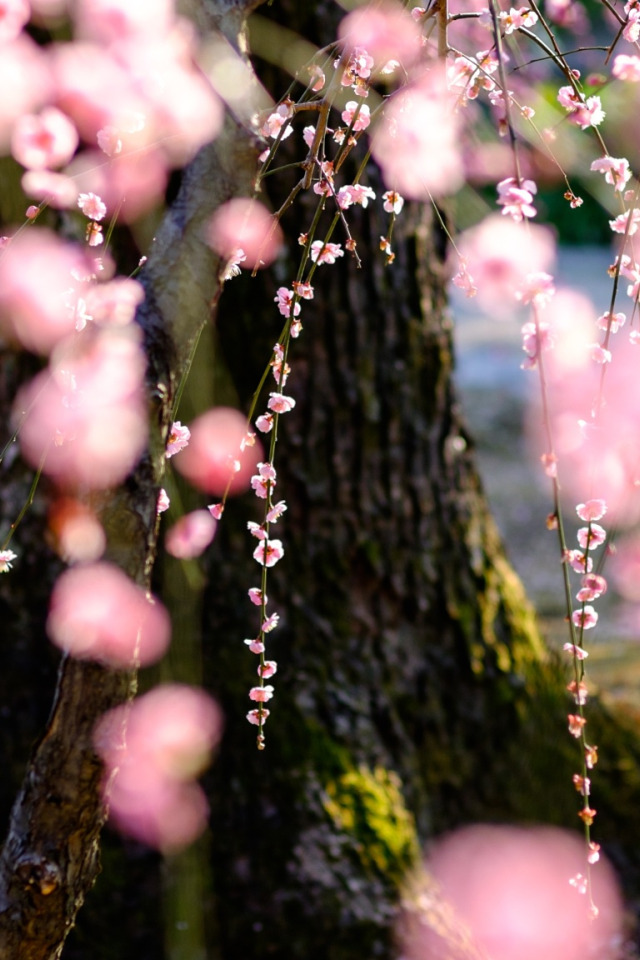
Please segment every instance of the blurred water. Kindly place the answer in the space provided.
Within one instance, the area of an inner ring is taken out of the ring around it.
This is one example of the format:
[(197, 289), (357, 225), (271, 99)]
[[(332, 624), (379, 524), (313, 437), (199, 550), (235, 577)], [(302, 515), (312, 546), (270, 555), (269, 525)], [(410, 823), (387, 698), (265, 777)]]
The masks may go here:
[[(537, 374), (522, 370), (521, 325), (528, 318), (525, 311), (514, 310), (512, 317), (498, 318), (483, 314), (474, 299), (468, 299), (454, 288), (451, 299), (456, 350), (456, 379), (466, 420), (476, 445), (481, 476), (511, 560), (537, 609), (543, 632), (552, 646), (560, 646), (568, 639), (564, 616), (562, 576), (557, 535), (547, 530), (545, 520), (552, 507), (550, 486), (535, 453), (528, 448), (524, 426), (527, 405), (538, 390)], [(640, 707), (640, 610), (631, 609), (611, 590), (595, 604), (601, 619), (589, 636), (589, 673), (605, 697), (621, 699)], [(614, 257), (609, 248), (573, 248), (560, 250), (556, 274), (557, 286), (569, 286), (589, 296), (599, 314), (609, 308), (612, 283), (606, 272)], [(570, 510), (567, 519), (567, 539), (572, 547), (577, 526)]]

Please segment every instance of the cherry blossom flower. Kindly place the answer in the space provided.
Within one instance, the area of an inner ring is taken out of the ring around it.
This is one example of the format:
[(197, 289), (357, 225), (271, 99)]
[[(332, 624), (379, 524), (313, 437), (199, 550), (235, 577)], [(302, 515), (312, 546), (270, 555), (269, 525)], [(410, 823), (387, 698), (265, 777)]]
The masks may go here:
[(38, 465), (47, 451), (43, 470), (60, 484), (80, 484), (95, 489), (105, 489), (121, 482), (134, 466), (146, 445), (148, 431), (145, 383), (146, 358), (141, 345), (141, 333), (133, 324), (125, 328), (94, 329), (91, 336), (64, 341), (52, 356), (49, 369), (42, 371), (17, 397), (15, 410), (30, 410), (20, 432), (21, 450), (29, 462)]
[(217, 503), (206, 506), (207, 508), (215, 520), (221, 520), (224, 510), (224, 503)]
[(311, 89), (315, 92), (319, 92), (324, 86), (326, 82), (325, 74), (317, 64), (312, 64), (308, 69), (310, 79)]
[(290, 317), (293, 304), (293, 315), (298, 316), (301, 311), (300, 303), (296, 301), (294, 306), (294, 291), (283, 286), (278, 288), (277, 294), (274, 300), (277, 303), (280, 314), (286, 317)]
[(599, 861), (600, 857), (600, 844), (590, 841), (588, 845), (588, 854), (587, 859), (590, 864), (594, 864)]
[(265, 606), (268, 601), (267, 597), (263, 595), (261, 588), (254, 587), (250, 588), (248, 592), (249, 598), (254, 605), (258, 606), (262, 606), (264, 601)]
[(28, 170), (38, 170), (59, 167), (67, 163), (74, 154), (79, 142), (78, 133), (72, 121), (63, 113), (55, 107), (46, 107), (37, 115), (27, 114), (18, 118), (13, 129), (11, 147), (14, 158)]
[(168, 530), (165, 536), (165, 547), (168, 553), (179, 559), (190, 559), (200, 556), (213, 540), (216, 529), (216, 521), (208, 510), (196, 510), (184, 515)]
[(279, 105), (267, 118), (261, 127), (260, 132), (263, 136), (275, 139), (279, 137), (283, 140), (290, 136), (293, 131), (293, 127), (287, 121), (293, 116), (291, 102), (286, 102)]
[(591, 787), (590, 779), (578, 774), (574, 774), (572, 780), (576, 790), (582, 795), (587, 797), (590, 793), (590, 785)]
[[(280, 226), (265, 206), (257, 201), (246, 198), (235, 198), (220, 206), (213, 215), (206, 231), (207, 242), (224, 260), (240, 263), (246, 258), (251, 265), (266, 266), (273, 262), (282, 246), (283, 236)], [(237, 254), (242, 251), (242, 260)]]
[(582, 731), (587, 722), (586, 719), (578, 715), (574, 715), (568, 714), (568, 729), (572, 736), (578, 738), (582, 735)]
[(245, 639), (244, 643), (249, 647), (250, 652), (256, 655), (260, 655), (264, 653), (265, 649), (264, 643), (258, 639)]
[(519, 222), (526, 218), (531, 218), (537, 215), (533, 203), (533, 198), (538, 188), (533, 181), (526, 179), (519, 184), (516, 178), (511, 177), (501, 181), (497, 184), (498, 196), (497, 204), (503, 207), (502, 213), (507, 216), (511, 216), (514, 221)]
[(369, 187), (358, 184), (356, 185), (346, 185), (341, 187), (336, 196), (337, 202), (341, 209), (346, 209), (353, 204), (359, 204), (365, 209), (368, 205), (369, 199), (375, 199), (375, 192)]
[(117, 277), (106, 282), (94, 284), (87, 289), (85, 299), (86, 312), (93, 322), (101, 326), (125, 326), (133, 322), (137, 308), (144, 299), (144, 288), (137, 280), (127, 277)]
[(258, 726), (265, 723), (270, 713), (269, 709), (264, 708), (260, 709), (255, 709), (248, 712), (246, 716), (247, 720), (252, 724)]
[(619, 312), (613, 315), (608, 311), (596, 319), (596, 323), (599, 328), (607, 331), (613, 334), (617, 333), (619, 329), (623, 326), (626, 321), (626, 314)]
[(584, 823), (588, 826), (592, 825), (597, 812), (595, 809), (594, 809), (587, 806), (578, 812), (578, 816), (582, 819)]
[(433, 67), (390, 97), (385, 107), (384, 115), (373, 133), (371, 148), (375, 158), (381, 167), (386, 187), (412, 199), (425, 200), (431, 194), (440, 195), (453, 192), (460, 186), (464, 178), (459, 135), (459, 119), (453, 108), (453, 95), (448, 88), (444, 67)]
[(578, 660), (584, 660), (589, 656), (588, 652), (579, 646), (571, 643), (565, 643), (563, 646), (563, 650), (571, 654)]
[(262, 623), (261, 628), (261, 633), (266, 633), (270, 632), (277, 627), (279, 620), (279, 613), (273, 613)]
[(259, 445), (246, 449), (238, 460), (242, 442), (246, 434), (246, 420), (239, 411), (230, 408), (218, 407), (210, 410), (196, 418), (191, 425), (191, 438), (188, 447), (178, 454), (175, 461), (176, 468), (192, 483), (200, 489), (215, 495), (222, 495), (230, 484), (229, 489), (232, 494), (240, 492), (248, 487), (258, 459), (262, 455)]
[(521, 28), (534, 26), (538, 21), (538, 15), (528, 7), (522, 7), (518, 9), (512, 7), (509, 12), (501, 11), (499, 17), (501, 23), (505, 34), (508, 35)]
[(272, 567), (281, 559), (284, 554), (284, 549), (281, 541), (277, 539), (272, 540), (261, 540), (253, 553), (254, 559), (263, 566)]
[(274, 689), (272, 685), (267, 685), (263, 686), (257, 686), (250, 689), (249, 696), (252, 701), (262, 703), (267, 702), (273, 697)]
[(277, 662), (267, 660), (263, 664), (258, 666), (257, 671), (259, 676), (264, 679), (267, 679), (273, 676), (277, 671)]
[(217, 706), (202, 690), (175, 684), (158, 687), (133, 702), (110, 711), (99, 722), (94, 732), (94, 744), (105, 765), (103, 788), (111, 820), (124, 832), (167, 853), (175, 852), (194, 840), (205, 829), (208, 810), (204, 794), (193, 779), (208, 765), (211, 752), (220, 738), (222, 718)]
[(279, 501), (268, 511), (265, 518), (267, 523), (274, 523), (280, 518), (287, 509), (286, 501)]
[[(635, 207), (630, 210), (609, 221), (609, 224), (612, 231), (620, 234), (627, 233), (632, 237), (637, 232), (640, 221), (640, 209)], [(627, 224), (631, 217), (631, 222), (627, 232)]]
[(182, 425), (181, 421), (175, 421), (172, 425), (167, 442), (165, 450), (165, 455), (167, 460), (188, 446), (191, 435), (190, 430), (186, 425)]
[(585, 745), (585, 762), (588, 769), (593, 769), (598, 761), (598, 747), (594, 745)]
[(343, 122), (348, 126), (352, 126), (353, 132), (358, 132), (366, 129), (371, 122), (370, 111), (369, 107), (365, 104), (354, 101), (348, 101), (341, 115)]
[(170, 625), (168, 614), (159, 602), (150, 600), (146, 592), (112, 564), (101, 562), (73, 567), (64, 572), (56, 582), (52, 594), (46, 628), (50, 638), (59, 648), (80, 659), (96, 660), (118, 668), (128, 668), (137, 663), (144, 665), (154, 662), (163, 655), (169, 643)]
[(337, 258), (344, 256), (344, 252), (340, 244), (320, 241), (314, 241), (311, 245), (311, 249), (310, 253), (312, 261), (318, 263), (318, 265), (325, 264), (334, 264)]
[(577, 533), (577, 538), (580, 545), (583, 549), (589, 548), (594, 549), (606, 540), (606, 531), (598, 524), (593, 522), (587, 527), (580, 528)]
[(571, 693), (577, 705), (585, 705), (588, 698), (588, 693), (586, 684), (582, 681), (577, 682), (573, 680), (566, 687), (567, 691)]
[(77, 499), (63, 496), (55, 500), (50, 509), (48, 519), (48, 527), (54, 541), (57, 553), (68, 564), (93, 562), (101, 558), (106, 548), (106, 536), (103, 527), (92, 509)]
[(6, 573), (12, 568), (13, 562), (17, 559), (17, 555), (11, 550), (5, 549), (0, 551), (0, 573)]
[(278, 392), (270, 392), (268, 404), (269, 409), (279, 414), (285, 413), (290, 411), (296, 406), (296, 401), (291, 397)]
[(635, 44), (640, 37), (640, 9), (635, 4), (627, 3), (625, 9), (628, 18), (622, 32), (625, 40), (630, 43)]
[(339, 28), (339, 38), (344, 41), (346, 51), (351, 53), (346, 73), (348, 78), (352, 72), (362, 79), (368, 79), (373, 72), (378, 72), (392, 58), (398, 61), (407, 69), (419, 58), (421, 50), (420, 32), (415, 22), (399, 4), (388, 1), (381, 4), (367, 3), (350, 12), (341, 22)]
[(612, 73), (615, 78), (625, 81), (634, 82), (640, 82), (640, 58), (636, 55), (631, 55), (619, 54), (614, 59)]
[(256, 537), (257, 539), (262, 540), (267, 538), (267, 533), (264, 527), (258, 523), (251, 521), (247, 521), (247, 528), (252, 536)]
[(78, 190), (74, 181), (66, 175), (45, 170), (30, 170), (23, 175), (21, 182), (22, 189), (26, 195), (39, 201), (45, 201), (49, 205), (57, 209), (70, 209), (76, 202)]
[(264, 433), (270, 432), (273, 427), (273, 414), (267, 413), (259, 416), (256, 420), (256, 425), (257, 429)]
[[(550, 960), (578, 960), (594, 951), (596, 956), (607, 955), (609, 943), (620, 935), (622, 919), (622, 901), (613, 870), (604, 861), (590, 878), (592, 895), (600, 908), (600, 918), (597, 924), (586, 923), (585, 902), (567, 882), (584, 866), (584, 841), (572, 832), (546, 827), (518, 827), (493, 825), (464, 826), (432, 846), (425, 870), (426, 882), (415, 890), (416, 902), (423, 895), (424, 903), (431, 903), (433, 885), (465, 931), (465, 947), (482, 956), (490, 956), (497, 960), (534, 960), (537, 956)], [(424, 921), (418, 909), (407, 913), (399, 930), (402, 956), (409, 960), (439, 957), (447, 953), (446, 935)]]
[(159, 515), (169, 509), (170, 505), (170, 499), (165, 489), (164, 488), (160, 488), (158, 495), (156, 510)]
[(391, 190), (387, 190), (382, 194), (383, 202), (383, 209), (388, 213), (393, 213), (397, 215), (401, 212), (405, 202), (403, 197), (398, 192)]
[(614, 186), (614, 189), (619, 192), (623, 191), (627, 183), (631, 178), (631, 171), (629, 167), (629, 161), (625, 158), (614, 158), (606, 156), (592, 162), (590, 168), (593, 171), (600, 172), (605, 175), (605, 181)]
[(598, 615), (594, 608), (589, 605), (585, 605), (582, 609), (574, 611), (571, 618), (573, 623), (582, 630), (592, 629), (596, 624), (598, 619)]
[(107, 210), (106, 206), (99, 196), (93, 193), (81, 193), (78, 197), (77, 204), (86, 217), (95, 221), (100, 221), (106, 216)]

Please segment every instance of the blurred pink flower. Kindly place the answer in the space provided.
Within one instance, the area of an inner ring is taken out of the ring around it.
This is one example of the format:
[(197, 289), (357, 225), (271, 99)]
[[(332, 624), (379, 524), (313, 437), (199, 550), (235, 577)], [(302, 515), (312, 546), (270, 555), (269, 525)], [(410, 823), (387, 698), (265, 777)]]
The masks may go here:
[(237, 198), (227, 202), (216, 210), (207, 229), (207, 240), (211, 247), (224, 259), (230, 259), (238, 248), (242, 249), (250, 267), (268, 265), (275, 259), (282, 245), (283, 237), (281, 228), (273, 216), (262, 203), (246, 198)]
[(144, 39), (149, 35), (166, 33), (171, 27), (174, 16), (174, 3), (170, 0), (136, 0), (135, 4), (127, 0), (76, 0), (73, 10), (73, 16), (75, 27), (74, 33), (77, 38), (93, 40), (107, 45), (135, 35)]
[(87, 313), (91, 318), (93, 322), (101, 326), (125, 326), (133, 322), (138, 305), (144, 300), (144, 289), (138, 281), (128, 277), (117, 277), (106, 282), (92, 284), (87, 290), (85, 296), (85, 305)]
[(128, 668), (136, 664), (146, 665), (159, 659), (167, 649), (170, 637), (170, 623), (168, 615), (160, 603), (149, 598), (146, 591), (131, 580), (116, 566), (102, 562), (73, 567), (64, 572), (56, 582), (52, 594), (46, 628), (51, 641), (62, 650), (79, 659), (97, 660), (115, 668)]
[[(24, 25), (29, 21), (31, 12), (28, 0), (0, 0), (0, 45), (5, 44), (16, 39), (21, 32)], [(4, 49), (0, 55), (4, 55)]]
[(43, 470), (61, 484), (86, 486), (96, 489), (104, 489), (121, 482), (134, 466), (144, 449), (147, 438), (147, 406), (144, 381), (146, 362), (137, 328), (131, 325), (125, 328), (103, 329), (69, 342), (52, 356), (49, 369), (43, 371), (19, 394), (13, 409), (16, 414), (28, 413), (20, 431), (21, 450), (28, 461), (37, 466), (45, 456)]
[(36, 170), (59, 167), (68, 162), (74, 154), (79, 142), (78, 132), (70, 119), (56, 107), (45, 107), (39, 115), (25, 114), (17, 119), (12, 132), (12, 156), (27, 169)]
[(165, 536), (165, 547), (168, 553), (179, 559), (188, 559), (200, 556), (213, 540), (216, 529), (216, 521), (208, 510), (197, 510), (187, 514), (179, 519), (167, 532)]
[(246, 435), (246, 420), (239, 411), (229, 408), (219, 407), (202, 414), (191, 425), (191, 438), (189, 446), (176, 457), (175, 466), (192, 484), (205, 491), (219, 496), (223, 494), (230, 483), (230, 493), (239, 493), (248, 487), (257, 462), (262, 453), (259, 443), (240, 454), (241, 445)]
[(374, 157), (379, 164), (387, 187), (413, 199), (424, 200), (431, 194), (439, 195), (453, 192), (463, 183), (463, 167), (460, 149), (459, 123), (454, 110), (454, 98), (448, 90), (444, 69), (434, 67), (390, 98), (372, 136), (371, 146)]
[(58, 554), (69, 564), (97, 561), (103, 554), (106, 548), (106, 536), (103, 528), (93, 510), (79, 500), (68, 497), (61, 497), (54, 501), (49, 512), (48, 525), (54, 540)]
[(23, 176), (21, 182), (22, 189), (26, 195), (39, 201), (45, 201), (51, 206), (57, 209), (70, 209), (75, 205), (78, 194), (78, 187), (71, 178), (63, 174), (46, 171), (27, 171)]
[(74, 278), (90, 273), (89, 261), (81, 249), (65, 242), (46, 229), (35, 227), (18, 234), (0, 252), (0, 330), (5, 337), (16, 340), (25, 348), (37, 353), (47, 353), (63, 338), (74, 331), (76, 322), (75, 309), (79, 293), (83, 291), (83, 284)]
[(527, 275), (548, 270), (554, 262), (556, 247), (552, 231), (542, 225), (517, 223), (494, 212), (477, 225), (462, 233), (457, 245), (477, 289), (478, 298), (484, 306), (493, 311), (512, 314), (517, 291), (523, 286)]
[(181, 685), (168, 685), (159, 687), (128, 705), (119, 707), (105, 715), (99, 722), (94, 733), (95, 746), (105, 765), (103, 788), (111, 819), (118, 828), (144, 842), (167, 852), (175, 851), (193, 841), (206, 827), (208, 808), (203, 792), (193, 780), (209, 765), (211, 752), (221, 736), (222, 720), (219, 708), (203, 691)]
[(1, 45), (0, 62), (0, 90), (5, 91), (0, 98), (0, 150), (3, 154), (9, 145), (14, 125), (20, 117), (37, 111), (51, 99), (52, 85), (48, 55), (43, 48), (38, 47), (28, 36), (22, 34), (10, 42)]
[[(447, 928), (465, 932), (464, 952), (490, 957), (495, 960), (579, 960), (586, 956), (606, 956), (621, 933), (621, 898), (613, 871), (605, 861), (591, 875), (591, 895), (599, 910), (597, 923), (589, 923), (589, 902), (569, 882), (584, 866), (584, 842), (578, 835), (552, 828), (525, 828), (487, 825), (462, 828), (436, 845), (427, 863), (431, 886), (426, 898), (431, 902), (435, 888), (438, 902), (447, 908)], [(404, 956), (411, 960), (445, 956), (450, 946), (438, 925), (430, 921), (429, 913), (418, 906), (406, 914), (406, 923), (400, 929)], [(414, 899), (418, 904), (419, 886)]]
[(400, 3), (387, 0), (382, 3), (371, 3), (360, 6), (348, 14), (341, 22), (339, 28), (339, 37), (344, 43), (345, 50), (351, 54), (358, 48), (363, 48), (373, 60), (372, 73), (379, 73), (389, 60), (397, 60), (405, 68), (410, 68), (421, 54), (421, 32), (413, 19)]

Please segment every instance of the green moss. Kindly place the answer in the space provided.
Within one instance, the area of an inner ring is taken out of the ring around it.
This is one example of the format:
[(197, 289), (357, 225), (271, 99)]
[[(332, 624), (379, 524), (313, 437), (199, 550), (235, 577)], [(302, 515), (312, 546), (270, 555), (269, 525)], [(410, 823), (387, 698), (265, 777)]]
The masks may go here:
[(356, 842), (356, 848), (363, 868), (369, 873), (378, 873), (395, 885), (400, 884), (408, 869), (414, 865), (420, 853), (414, 818), (405, 806), (399, 776), (378, 765), (373, 771), (361, 766), (347, 772), (326, 784), (323, 807), (338, 830), (349, 834)]

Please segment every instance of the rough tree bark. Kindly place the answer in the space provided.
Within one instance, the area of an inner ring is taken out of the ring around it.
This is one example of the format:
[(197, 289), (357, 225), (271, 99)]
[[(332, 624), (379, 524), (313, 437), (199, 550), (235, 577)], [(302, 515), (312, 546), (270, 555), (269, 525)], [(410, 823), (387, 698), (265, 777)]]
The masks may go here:
[[(279, 485), (290, 506), (282, 526), (287, 555), (271, 576), (270, 594), (284, 621), (271, 646), (280, 667), (265, 753), (258, 753), (244, 717), (254, 666), (241, 640), (255, 628), (245, 590), (257, 580), (245, 527), (256, 506), (251, 497), (228, 505), (212, 557), (205, 620), (208, 684), (225, 706), (227, 723), (222, 751), (207, 781), (212, 799), (212, 865), (215, 888), (209, 904), (219, 934), (211, 955), (273, 958), (387, 956), (402, 881), (424, 842), (441, 830), (474, 817), (576, 822), (569, 784), (573, 759), (560, 734), (564, 709), (561, 673), (545, 662), (530, 608), (507, 561), (484, 500), (452, 383), (451, 326), (444, 295), (443, 239), (427, 214), (406, 211), (395, 234), (396, 264), (387, 270), (375, 256), (381, 225), (373, 205), (353, 223), (366, 269), (358, 272), (352, 260), (319, 270), (314, 303), (305, 308), (305, 332), (293, 348), (290, 387), (298, 406), (284, 421), (278, 452)], [(97, 794), (99, 771), (89, 737), (99, 714), (131, 694), (136, 678), (65, 661), (46, 733), (36, 749), (14, 810), (0, 865), (0, 953), (4, 960), (46, 960), (60, 955), (66, 935), (98, 870), (98, 839), (104, 816)], [(216, 295), (216, 260), (200, 240), (201, 223), (220, 201), (249, 189), (256, 148), (240, 117), (228, 116), (224, 135), (194, 161), (160, 232), (146, 272), (147, 300), (140, 316), (149, 347), (154, 444), (133, 478), (104, 505), (112, 556), (138, 581), (146, 583), (155, 551), (155, 506), (162, 442), (177, 381)], [(220, 303), (217, 363), (225, 362), (241, 400), (253, 390), (278, 330), (277, 313), (270, 307), (279, 280), (233, 280)], [(610, 794), (600, 806), (606, 818), (618, 803), (629, 810), (639, 786), (623, 767), (623, 758), (638, 755), (633, 736), (604, 718), (600, 728), (608, 731)], [(216, 25), (239, 50), (242, 19), (256, 2), (193, 0), (189, 12), (204, 30)], [(325, 43), (334, 12), (330, 3), (297, 4), (283, 0), (269, 14)], [(110, 930), (112, 955), (139, 960), (145, 954)], [(307, 223), (289, 223), (292, 237)], [(100, 914), (100, 888), (91, 909)], [(381, 192), (373, 167), (370, 182)]]

